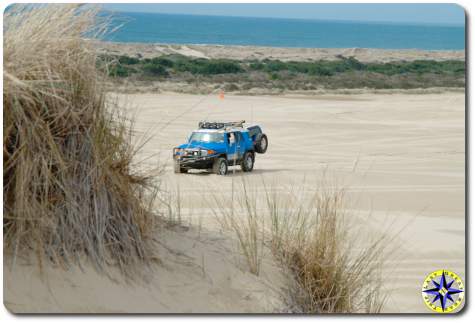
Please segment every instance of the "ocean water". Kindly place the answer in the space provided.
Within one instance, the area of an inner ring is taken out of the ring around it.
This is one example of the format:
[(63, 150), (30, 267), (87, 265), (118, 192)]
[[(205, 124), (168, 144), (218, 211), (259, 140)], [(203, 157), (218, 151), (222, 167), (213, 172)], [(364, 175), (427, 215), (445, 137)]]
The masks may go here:
[(411, 49), (440, 50), (463, 50), (465, 46), (465, 30), (463, 26), (412, 25), (352, 22), (263, 18), (209, 16), (180, 15), (149, 13), (115, 13), (113, 15), (113, 24), (122, 26), (118, 30), (105, 36), (107, 40), (119, 42), (190, 44), (252, 45), (261, 46), (286, 47), (323, 48), (354, 48)]

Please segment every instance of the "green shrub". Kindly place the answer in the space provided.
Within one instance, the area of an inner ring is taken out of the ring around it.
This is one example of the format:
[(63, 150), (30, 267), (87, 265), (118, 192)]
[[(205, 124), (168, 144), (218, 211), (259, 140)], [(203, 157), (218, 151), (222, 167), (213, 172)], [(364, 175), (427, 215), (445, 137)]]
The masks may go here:
[(263, 63), (259, 62), (251, 62), (249, 65), (249, 67), (251, 70), (255, 70), (259, 71), (264, 69), (265, 65)]
[(422, 60), (417, 60), (410, 62), (403, 62), (379, 63), (371, 63), (367, 64), (368, 71), (374, 72), (386, 75), (391, 75), (412, 73), (419, 74), (431, 73), (438, 74), (453, 74), (463, 76), (465, 73), (465, 61), (456, 61), (452, 60), (446, 61)]
[(230, 61), (224, 60), (218, 60), (214, 61), (210, 61), (205, 64), (202, 70), (203, 74), (217, 74), (238, 73), (243, 72), (243, 70), (239, 64)]
[(145, 74), (153, 76), (168, 76), (169, 74), (166, 69), (166, 68), (161, 65), (158, 65), (151, 62), (152, 63), (147, 63), (142, 66), (142, 70), (143, 70)]
[(189, 72), (193, 74), (210, 75), (222, 74), (239, 73), (243, 72), (244, 70), (239, 63), (230, 60), (222, 59), (180, 59), (175, 63), (175, 67), (177, 71), (182, 72)]
[(431, 60), (418, 60), (410, 62), (372, 63), (365, 64), (352, 57), (346, 57), (340, 56), (338, 60), (330, 61), (321, 60), (310, 62), (299, 62), (295, 61), (283, 62), (279, 60), (264, 60), (259, 62), (254, 61), (249, 64), (249, 70), (262, 71), (270, 73), (286, 71), (297, 73), (321, 76), (331, 76), (339, 73), (343, 73), (355, 71), (367, 71), (385, 75), (391, 75), (412, 73), (417, 74), (433, 73), (438, 74), (454, 74), (463, 76), (465, 72), (465, 63), (462, 61), (444, 61), (440, 62)]
[(174, 64), (172, 60), (162, 57), (155, 57), (150, 60), (150, 64), (151, 63), (155, 65), (160, 65), (166, 67), (173, 67)]
[(177, 71), (188, 72), (195, 74), (210, 75), (221, 74), (240, 73), (244, 71), (242, 67), (239, 64), (229, 60), (221, 59), (216, 59), (211, 60), (205, 59), (196, 59), (192, 60), (180, 60), (177, 64)]
[(119, 56), (118, 60), (120, 64), (125, 65), (134, 65), (139, 63), (141, 61), (138, 58), (126, 56), (124, 54), (123, 56)]
[(114, 64), (110, 66), (108, 71), (108, 75), (112, 77), (127, 77), (131, 75), (134, 71), (134, 70), (128, 67), (118, 64)]
[(196, 82), (199, 76), (207, 77), (209, 81), (217, 83), (230, 82), (244, 86), (245, 82), (253, 78), (253, 87), (280, 87), (290, 89), (305, 89), (309, 83), (326, 88), (361, 88), (365, 87), (379, 89), (402, 88), (453, 87), (465, 86), (465, 62), (456, 60), (438, 61), (433, 60), (399, 61), (384, 63), (363, 63), (352, 57), (338, 56), (336, 60), (297, 61), (285, 61), (269, 59), (240, 61), (227, 59), (215, 59), (193, 58), (176, 54), (149, 58), (139, 58), (126, 56), (108, 55), (99, 55), (97, 62), (98, 69), (104, 69), (109, 65), (109, 75), (116, 77), (127, 77), (134, 73), (140, 73), (145, 76), (164, 77), (170, 76), (169, 72), (173, 71), (173, 77), (179, 79), (184, 77), (188, 78), (187, 82)]

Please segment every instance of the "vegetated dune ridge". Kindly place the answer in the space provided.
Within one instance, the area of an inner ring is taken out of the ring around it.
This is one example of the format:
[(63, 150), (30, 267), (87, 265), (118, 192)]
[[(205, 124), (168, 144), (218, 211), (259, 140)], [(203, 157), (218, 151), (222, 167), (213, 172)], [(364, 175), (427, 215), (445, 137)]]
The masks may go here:
[(100, 55), (98, 65), (112, 78), (109, 88), (113, 91), (124, 91), (128, 93), (144, 93), (156, 91), (169, 91), (193, 94), (203, 94), (210, 93), (218, 87), (237, 94), (283, 94), (307, 91), (307, 94), (321, 92), (371, 89), (375, 91), (387, 90), (415, 90), (458, 91), (465, 87), (465, 64), (463, 51), (428, 51), (406, 50), (352, 49), (261, 48), (242, 46), (237, 46), (122, 44), (94, 42), (95, 47)]
[(176, 54), (198, 58), (222, 58), (240, 60), (267, 59), (273, 59), (285, 61), (333, 60), (337, 60), (339, 56), (349, 57), (353, 57), (359, 61), (366, 63), (377, 62), (407, 61), (422, 60), (465, 60), (465, 51), (459, 50), (430, 50), (408, 49), (402, 50), (382, 49), (360, 48), (291, 48), (250, 46), (210, 45), (190, 45), (168, 44), (124, 43), (92, 41), (97, 49), (99, 53), (119, 55), (124, 55), (132, 57), (152, 58), (163, 55)]
[(115, 105), (106, 105), (106, 93), (102, 81), (103, 76), (96, 68), (96, 54), (81, 37), (86, 33), (92, 34), (101, 33), (102, 25), (96, 21), (97, 12), (95, 7), (83, 9), (77, 4), (43, 6), (15, 5), (4, 13), (4, 77), (3, 100), (4, 109), (3, 132), (4, 171), (3, 176), (3, 222), (5, 262), (14, 264), (17, 258), (29, 255), (35, 257), (39, 268), (51, 262), (65, 269), (74, 266), (81, 266), (81, 255), (100, 272), (106, 273), (109, 264), (115, 264), (125, 276), (134, 277), (139, 269), (155, 263), (152, 237), (157, 220), (149, 207), (154, 197), (154, 184), (148, 175), (131, 167), (136, 149), (131, 141), (129, 122)]
[(226, 96), (222, 101), (216, 95), (204, 96), (164, 93), (150, 94), (119, 95), (119, 101), (130, 107), (130, 112), (137, 115), (136, 127), (137, 135), (152, 131), (155, 135), (146, 145), (139, 159), (156, 153), (156, 158), (146, 160), (151, 166), (158, 159), (168, 162), (162, 178), (163, 187), (171, 191), (179, 190), (181, 225), (164, 232), (158, 251), (163, 264), (149, 276), (146, 283), (131, 286), (121, 282), (116, 283), (88, 268), (66, 272), (48, 267), (46, 277), (42, 280), (29, 261), (21, 261), (15, 269), (5, 268), (5, 304), (13, 311), (47, 312), (277, 312), (286, 310), (285, 276), (266, 253), (259, 276), (250, 274), (231, 237), (223, 232), (210, 205), (213, 195), (229, 199), (233, 185), (238, 185), (242, 174), (239, 169), (225, 177), (199, 172), (177, 175), (172, 172), (171, 149), (181, 143), (200, 119), (233, 120), (243, 119), (261, 124), (269, 136), (270, 144), (267, 154), (257, 155), (254, 171), (243, 176), (253, 190), (263, 193), (263, 183), (274, 183), (277, 191), (286, 191), (299, 185), (310, 191), (318, 180), (326, 176), (340, 187), (346, 188), (349, 202), (345, 211), (349, 220), (357, 224), (354, 229), (362, 231), (363, 240), (384, 232), (396, 235), (393, 252), (383, 271), (384, 288), (389, 294), (382, 312), (401, 313), (429, 313), (421, 298), (421, 286), (426, 274), (444, 268), (452, 270), (465, 280), (465, 158), (464, 135), (465, 102), (464, 93), (421, 94), (395, 94), (252, 96)]

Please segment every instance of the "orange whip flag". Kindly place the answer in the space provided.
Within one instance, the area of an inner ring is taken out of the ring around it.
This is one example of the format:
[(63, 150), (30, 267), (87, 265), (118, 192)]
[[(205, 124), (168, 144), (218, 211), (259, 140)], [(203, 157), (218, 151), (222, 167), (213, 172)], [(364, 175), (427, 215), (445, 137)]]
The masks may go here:
[(219, 94), (219, 99), (223, 100), (224, 98), (224, 91), (221, 91)]

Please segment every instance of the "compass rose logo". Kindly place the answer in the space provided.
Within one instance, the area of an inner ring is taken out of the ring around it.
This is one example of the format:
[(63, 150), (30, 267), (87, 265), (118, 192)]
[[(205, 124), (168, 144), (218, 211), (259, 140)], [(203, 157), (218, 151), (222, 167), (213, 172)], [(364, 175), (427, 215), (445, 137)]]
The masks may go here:
[(448, 313), (452, 312), (459, 307), (463, 300), (464, 296), (464, 287), (461, 279), (453, 272), (446, 270), (438, 270), (428, 275), (425, 280), (422, 287), (422, 296), (425, 303), (431, 310), (440, 313)]

